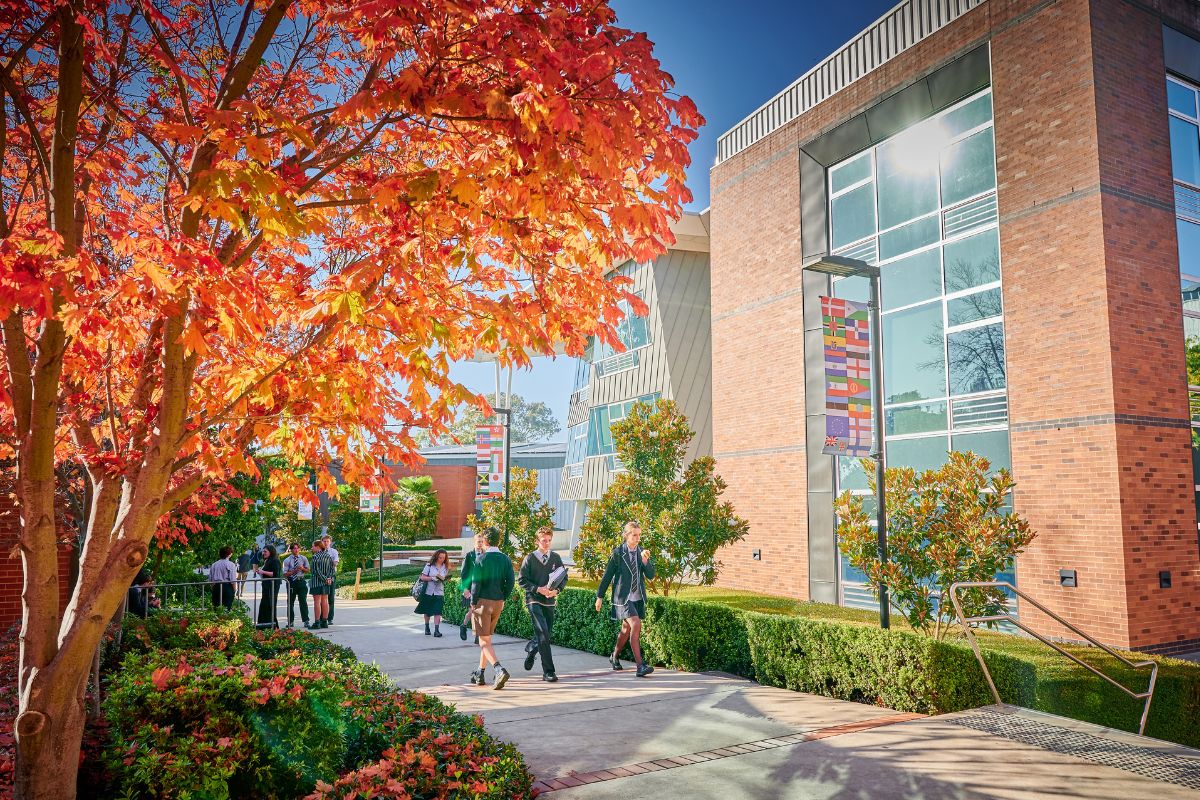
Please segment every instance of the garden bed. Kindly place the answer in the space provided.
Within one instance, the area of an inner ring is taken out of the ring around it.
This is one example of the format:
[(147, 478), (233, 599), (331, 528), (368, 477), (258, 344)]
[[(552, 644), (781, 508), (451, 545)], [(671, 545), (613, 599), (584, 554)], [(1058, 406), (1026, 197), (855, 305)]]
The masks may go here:
[[(491, 800), (531, 797), (532, 780), (517, 749), (486, 734), (480, 718), (468, 716), (425, 694), (397, 690), (375, 665), (360, 663), (351, 650), (298, 630), (257, 631), (242, 612), (187, 611), (126, 618), (119, 648), (113, 641), (106, 656), (103, 714), (88, 721), (79, 781), (80, 798), (301, 798), (321, 800), (362, 797), (387, 798), (484, 798)], [(12, 718), (15, 714), (15, 669), (7, 669), (0, 684), (0, 711), (8, 711), (0, 721), (0, 786), (11, 785), (13, 757)], [(15, 636), (0, 648), (0, 661), (12, 667), (15, 657)]]

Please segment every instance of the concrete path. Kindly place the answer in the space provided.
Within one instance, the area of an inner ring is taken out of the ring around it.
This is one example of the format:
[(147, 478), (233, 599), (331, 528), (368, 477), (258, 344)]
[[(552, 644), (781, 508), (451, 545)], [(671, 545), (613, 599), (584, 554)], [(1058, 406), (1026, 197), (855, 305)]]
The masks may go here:
[(996, 708), (930, 718), (766, 687), (734, 677), (660, 670), (640, 681), (629, 670), (614, 674), (603, 657), (560, 648), (554, 652), (560, 683), (543, 684), (537, 664), (529, 674), (522, 671), (524, 641), (497, 636), (497, 653), (514, 678), (502, 692), (466, 684), (477, 659), (477, 648), (459, 640), (456, 625), (443, 628), (444, 638), (425, 637), (411, 599), (337, 601), (336, 624), (320, 635), (353, 648), (362, 660), (378, 663), (400, 686), (432, 693), (469, 713), (481, 713), (490, 732), (519, 746), (543, 792), (558, 800), (708, 798), (831, 798), (860, 800), (970, 798), (1111, 798), (1115, 800), (1200, 800), (1200, 752), (1036, 713)]

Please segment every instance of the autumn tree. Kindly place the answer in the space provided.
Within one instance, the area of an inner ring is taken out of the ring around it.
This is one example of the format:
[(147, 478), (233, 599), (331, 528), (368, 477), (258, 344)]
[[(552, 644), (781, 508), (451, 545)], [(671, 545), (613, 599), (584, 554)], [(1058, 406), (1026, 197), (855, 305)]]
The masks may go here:
[(573, 555), (583, 574), (599, 579), (613, 550), (623, 542), (622, 528), (627, 521), (639, 522), (644, 533), (640, 545), (650, 551), (655, 560), (656, 578), (648, 583), (651, 590), (668, 596), (685, 582), (712, 586), (722, 567), (717, 555), (720, 548), (744, 539), (750, 529), (747, 521), (737, 516), (730, 502), (720, 500), (727, 485), (715, 471), (715, 460), (707, 455), (685, 464), (686, 451), (694, 435), (687, 418), (672, 400), (660, 399), (652, 403), (637, 402), (622, 420), (612, 425), (612, 438), (623, 467), (599, 501), (591, 504)]
[[(672, 241), (668, 225), (690, 198), (683, 184), (688, 145), (701, 121), (691, 101), (675, 95), (645, 36), (620, 27), (605, 0), (261, 0), (138, 0), (32, 0), (0, 6), (0, 461), (15, 460), (23, 583), (15, 785), (18, 798), (73, 798), (89, 660), (163, 518), (205, 482), (259, 470), (246, 453), (252, 444), (277, 452), (294, 468), (316, 468), (320, 491), (337, 491), (329, 466), (336, 452), (346, 481), (378, 490), (380, 461), (414, 463), (412, 429), (444, 433), (458, 405), (476, 398), (448, 375), (451, 362), (479, 351), (492, 352), (502, 366), (527, 366), (531, 356), (561, 350), (578, 357), (591, 334), (614, 344), (621, 298), (642, 309), (626, 282), (604, 276), (612, 262), (651, 260)], [(75, 586), (65, 607), (59, 606), (55, 522), (55, 469), (68, 462), (84, 468), (92, 499)], [(304, 479), (285, 469), (270, 478), (275, 496), (315, 499)]]

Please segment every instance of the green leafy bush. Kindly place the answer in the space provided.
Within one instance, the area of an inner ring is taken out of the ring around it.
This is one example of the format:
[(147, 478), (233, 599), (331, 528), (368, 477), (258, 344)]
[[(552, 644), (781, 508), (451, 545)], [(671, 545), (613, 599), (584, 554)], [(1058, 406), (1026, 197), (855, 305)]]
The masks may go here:
[(236, 611), (213, 610), (212, 607), (154, 613), (145, 618), (129, 614), (125, 615), (122, 625), (122, 653), (137, 652), (145, 653), (154, 650), (181, 650), (202, 649), (246, 653), (254, 651), (253, 625), (247, 614)]

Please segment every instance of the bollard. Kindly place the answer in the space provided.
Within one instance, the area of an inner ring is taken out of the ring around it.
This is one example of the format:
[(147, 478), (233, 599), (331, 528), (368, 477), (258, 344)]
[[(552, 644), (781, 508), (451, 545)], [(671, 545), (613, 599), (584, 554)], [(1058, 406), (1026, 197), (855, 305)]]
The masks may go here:
[(354, 586), (353, 599), (358, 601), (359, 597), (359, 590), (361, 578), (362, 571), (362, 567), (356, 568), (356, 577)]

